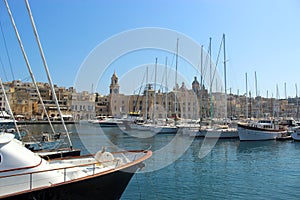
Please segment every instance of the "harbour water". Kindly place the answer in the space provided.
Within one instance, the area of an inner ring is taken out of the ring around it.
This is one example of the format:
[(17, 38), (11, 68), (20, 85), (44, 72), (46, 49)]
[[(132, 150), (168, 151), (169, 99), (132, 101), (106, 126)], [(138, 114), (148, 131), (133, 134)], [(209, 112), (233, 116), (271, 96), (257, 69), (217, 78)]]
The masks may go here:
[[(237, 139), (228, 140), (219, 140), (212, 150), (205, 157), (200, 159), (198, 156), (203, 140), (197, 138), (190, 140), (189, 136), (179, 135), (176, 142), (174, 148), (166, 150), (163, 154), (165, 147), (174, 140), (175, 135), (144, 135), (148, 133), (125, 133), (116, 128), (111, 128), (101, 129), (100, 127), (86, 123), (77, 125), (68, 125), (68, 129), (72, 132), (71, 136), (74, 148), (82, 148), (82, 153), (94, 153), (99, 150), (104, 146), (114, 149), (142, 149), (151, 148), (154, 153), (154, 157), (146, 161), (145, 169), (133, 177), (122, 197), (122, 200), (143, 199), (300, 199), (300, 143), (291, 141), (271, 141), (241, 142)], [(49, 128), (47, 125), (29, 125), (28, 128), (36, 134)], [(63, 130), (63, 126), (55, 125), (56, 130)], [(167, 162), (176, 156), (180, 157), (173, 162)], [(182, 149), (186, 149), (182, 155), (178, 156)], [(159, 166), (161, 167), (153, 171), (150, 169)], [(181, 141), (189, 146), (187, 147), (180, 144)], [(163, 167), (166, 162), (167, 166)]]

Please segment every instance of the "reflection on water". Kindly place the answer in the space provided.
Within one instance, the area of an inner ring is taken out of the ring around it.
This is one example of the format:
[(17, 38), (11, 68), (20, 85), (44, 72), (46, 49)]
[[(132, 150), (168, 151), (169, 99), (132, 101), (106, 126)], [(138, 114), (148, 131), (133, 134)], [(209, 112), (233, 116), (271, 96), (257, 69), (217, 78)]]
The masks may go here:
[[(161, 169), (145, 173), (139, 173), (134, 176), (127, 188), (122, 197), (123, 200), (140, 199), (299, 199), (300, 195), (300, 143), (289, 141), (264, 141), (250, 142), (235, 140), (219, 140), (210, 153), (201, 160), (198, 156), (203, 139), (194, 139), (189, 146), (177, 160)], [(163, 151), (165, 146), (174, 140), (175, 136), (169, 135), (139, 136), (140, 133), (135, 132), (126, 134), (117, 128), (110, 128), (102, 129), (98, 126), (87, 124), (81, 124), (77, 125), (68, 125), (68, 129), (73, 132), (71, 135), (74, 147), (84, 148), (83, 153), (93, 153), (105, 146), (111, 146), (117, 149), (143, 149), (151, 147), (154, 153), (159, 150)], [(185, 147), (180, 144), (188, 141), (187, 136), (180, 135), (176, 141), (176, 148), (170, 149), (162, 156), (147, 160), (145, 170), (153, 168), (155, 162), (160, 162), (173, 156)], [(36, 134), (48, 128), (43, 125), (29, 127)], [(61, 126), (54, 126), (59, 130), (63, 130)]]

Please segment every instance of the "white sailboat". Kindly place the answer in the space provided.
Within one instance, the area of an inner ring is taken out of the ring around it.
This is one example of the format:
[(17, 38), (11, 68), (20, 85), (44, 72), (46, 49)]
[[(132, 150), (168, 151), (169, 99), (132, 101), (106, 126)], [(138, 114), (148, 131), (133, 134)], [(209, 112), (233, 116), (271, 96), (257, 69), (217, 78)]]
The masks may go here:
[[(159, 121), (155, 118), (156, 106), (156, 87), (154, 89), (154, 103), (153, 120), (154, 124), (151, 124), (150, 127), (151, 131), (157, 134), (176, 134), (177, 132), (177, 128), (175, 125), (168, 123), (167, 124), (167, 115), (166, 117), (165, 121), (164, 119), (160, 124)], [(157, 59), (156, 57), (155, 70), (155, 82), (154, 84), (156, 85), (156, 79), (157, 63)], [(176, 58), (178, 55), (178, 39), (177, 41), (177, 45)], [(165, 67), (167, 67), (167, 62), (166, 60)], [(166, 116), (168, 112), (168, 111), (166, 108)], [(166, 107), (167, 105), (167, 98), (166, 100)], [(177, 63), (176, 65), (176, 70), (177, 68)], [(175, 105), (177, 104), (175, 100)], [(166, 91), (166, 95), (167, 97), (167, 93)], [(167, 80), (167, 77), (166, 78)], [(176, 95), (176, 92), (175, 93)]]
[[(217, 122), (213, 119), (212, 104), (212, 90), (213, 78), (214, 77), (210, 77), (210, 95), (211, 93), (210, 102), (210, 121), (209, 126), (206, 126), (198, 125), (199, 127), (198, 131), (194, 132), (191, 136), (212, 138), (227, 139), (238, 138), (238, 132), (237, 128), (231, 127), (228, 125), (227, 116), (227, 90), (226, 69), (226, 61), (227, 63), (226, 57), (225, 38), (225, 34), (223, 34), (222, 40), (224, 57), (223, 55), (224, 73), (224, 82), (225, 88), (224, 92), (225, 107), (224, 120), (218, 120)], [(209, 49), (211, 55), (211, 39), (211, 37), (210, 40), (210, 51)], [(211, 67), (211, 59), (210, 61), (210, 70), (212, 70)], [(202, 65), (202, 54), (201, 56), (201, 67)], [(210, 72), (211, 76), (212, 76), (212, 72)], [(200, 121), (201, 119), (202, 115), (201, 117), (200, 115)]]

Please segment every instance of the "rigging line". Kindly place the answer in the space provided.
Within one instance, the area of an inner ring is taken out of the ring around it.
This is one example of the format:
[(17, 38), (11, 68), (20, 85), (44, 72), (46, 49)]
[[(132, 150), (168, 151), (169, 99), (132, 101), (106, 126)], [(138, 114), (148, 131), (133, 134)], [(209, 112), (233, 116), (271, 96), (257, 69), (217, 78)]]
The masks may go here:
[(40, 41), (36, 27), (34, 21), (31, 11), (28, 1), (29, 0), (25, 0), (26, 5), (29, 16), (32, 26), (36, 40), (37, 43), (39, 48), (41, 58), (42, 58), (43, 63), (47, 76), (52, 92), (56, 104), (57, 110), (60, 116), (64, 129), (66, 132), (68, 139), (70, 147), (71, 150), (73, 148), (69, 133), (63, 118), (62, 112), (61, 112), (60, 108), (55, 91), (48, 68), (48, 67), (44, 54)]
[(6, 41), (4, 34), (4, 31), (3, 30), (1, 20), (0, 22), (0, 27), (3, 39), (6, 52), (10, 68), (10, 70), (12, 74), (13, 80), (15, 80), (15, 78), (12, 68), (11, 60), (9, 54)]
[[(203, 75), (203, 79), (204, 81), (207, 74), (207, 72), (210, 68), (209, 62), (210, 58), (211, 44), (209, 43), (208, 47), (208, 51), (207, 51), (204, 64)], [(205, 82), (208, 88), (210, 86), (209, 83), (210, 85), (209, 81), (205, 81)]]
[(1, 56), (0, 57), (0, 61), (2, 68), (5, 78), (6, 81), (8, 81), (7, 75), (5, 69), (4, 65), (2, 61)]
[(23, 57), (26, 63), (26, 65), (30, 74), (31, 78), (39, 97), (39, 101), (40, 100), (44, 111), (46, 115), (52, 131), (53, 133), (54, 135), (55, 133), (54, 129), (53, 127), (46, 109), (44, 104), (38, 87), (36, 83), (35, 78), (32, 72), (30, 64), (25, 51), (19, 34), (15, 23), (10, 9), (8, 4), (7, 0), (4, 0), (9, 16), (15, 32), (17, 39), (23, 55)]
[(14, 124), (19, 137), (20, 141), (22, 141), (22, 135), (20, 134), (19, 127), (18, 129), (17, 123), (15, 119), (14, 115), (9, 103), (6, 93), (5, 89), (2, 82), (1, 77), (0, 80), (0, 84), (5, 100), (6, 103), (9, 111), (12, 117), (13, 121)]
[[(208, 65), (209, 61), (210, 57), (209, 59), (210, 44), (209, 46), (208, 51), (206, 54), (204, 65), (203, 72), (203, 78), (202, 76), (203, 80), (205, 80), (207, 73), (209, 66), (208, 67), (209, 63)], [(207, 86), (208, 87), (209, 87), (209, 83), (208, 83), (205, 81), (205, 82)]]
[[(136, 112), (137, 108), (137, 104), (140, 97), (141, 91), (143, 86), (144, 80), (146, 75), (144, 74), (142, 81), (140, 85), (138, 94), (136, 100), (134, 112)], [(143, 96), (142, 97), (143, 99)]]
[(172, 71), (172, 68), (174, 65), (173, 66), (176, 55), (176, 52), (175, 54), (176, 50), (176, 48), (175, 46), (174, 53), (172, 54), (173, 56), (171, 60), (171, 64), (169, 68), (169, 71), (166, 73), (170, 75)]
[(214, 73), (213, 71), (213, 76), (211, 82), (212, 85), (215, 75), (218, 64), (221, 51), (223, 44), (223, 38), (220, 44), (219, 50), (216, 61), (215, 66)]
[(26, 82), (32, 77), (28, 76), (24, 78), (20, 81), (22, 82)]

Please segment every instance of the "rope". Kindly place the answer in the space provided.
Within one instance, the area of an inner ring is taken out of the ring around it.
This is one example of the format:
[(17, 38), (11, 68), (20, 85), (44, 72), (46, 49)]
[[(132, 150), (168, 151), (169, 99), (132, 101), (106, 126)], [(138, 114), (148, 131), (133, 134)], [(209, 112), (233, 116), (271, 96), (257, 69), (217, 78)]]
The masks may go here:
[(15, 80), (15, 78), (12, 68), (11, 60), (9, 55), (6, 41), (4, 34), (4, 33), (1, 22), (0, 21), (0, 26), (3, 39), (6, 52), (10, 68), (10, 70), (12, 74), (13, 80)]

